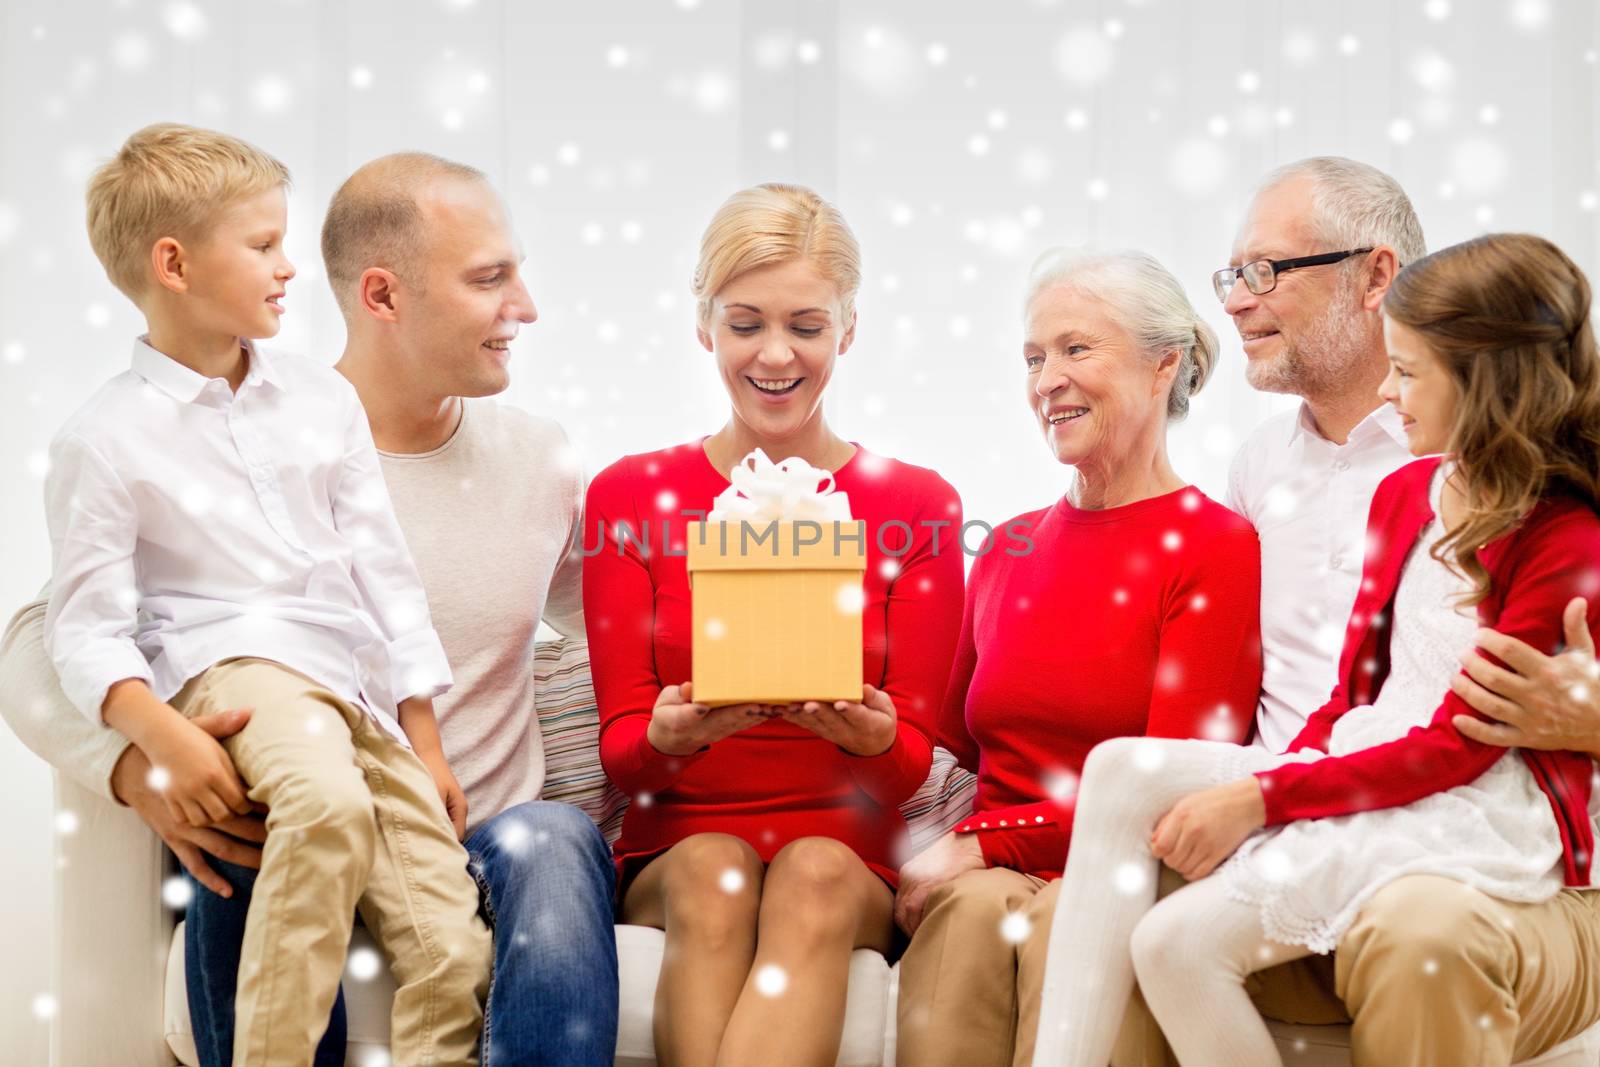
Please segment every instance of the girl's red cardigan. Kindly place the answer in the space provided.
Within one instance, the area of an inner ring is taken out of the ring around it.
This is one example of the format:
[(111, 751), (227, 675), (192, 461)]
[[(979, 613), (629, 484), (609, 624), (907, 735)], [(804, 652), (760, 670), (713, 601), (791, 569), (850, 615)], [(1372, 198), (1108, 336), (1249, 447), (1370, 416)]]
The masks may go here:
[[(1258, 774), (1265, 801), (1267, 826), (1401, 805), (1475, 780), (1505, 753), (1505, 749), (1468, 739), (1452, 723), (1453, 715), (1478, 713), (1448, 690), (1429, 723), (1394, 741), (1357, 752), (1303, 764), (1291, 764)], [(1574, 596), (1587, 597), (1590, 634), (1600, 631), (1600, 516), (1574, 497), (1552, 496), (1543, 500), (1517, 528), (1481, 548), (1479, 557), (1489, 574), (1489, 594), (1477, 607), (1480, 623), (1552, 655), (1561, 647), (1563, 606)], [(1418, 539), (1434, 517), (1428, 491), (1440, 457), (1411, 462), (1385, 479), (1375, 493), (1368, 521), (1368, 543), (1362, 582), (1347, 629), (1334, 692), (1287, 748), (1326, 750), (1333, 724), (1352, 707), (1373, 703), (1389, 671), (1389, 645), (1394, 598), (1409, 552), (1428, 550)], [(1565, 881), (1572, 886), (1589, 886), (1595, 832), (1587, 809), (1596, 767), (1585, 752), (1520, 751), (1550, 802), (1563, 840)]]

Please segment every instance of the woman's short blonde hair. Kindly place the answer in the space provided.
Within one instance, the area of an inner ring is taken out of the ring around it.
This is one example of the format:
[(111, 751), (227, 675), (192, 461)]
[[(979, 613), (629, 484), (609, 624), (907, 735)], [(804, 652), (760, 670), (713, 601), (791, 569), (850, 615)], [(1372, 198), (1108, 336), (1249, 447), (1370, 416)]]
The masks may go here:
[(692, 291), (697, 300), (698, 322), (703, 327), (709, 323), (714, 298), (730, 280), (750, 270), (799, 258), (808, 260), (837, 288), (847, 326), (854, 313), (854, 301), (860, 286), (860, 254), (857, 240), (839, 210), (808, 187), (768, 182), (736, 193), (719, 208), (703, 235)]
[(164, 236), (194, 239), (226, 208), (241, 199), (290, 184), (290, 173), (281, 162), (247, 142), (219, 132), (173, 123), (146, 126), (128, 138), (116, 155), (92, 175), (87, 192), (87, 217), (90, 243), (114, 285), (137, 302), (148, 281), (146, 266), (152, 244)]

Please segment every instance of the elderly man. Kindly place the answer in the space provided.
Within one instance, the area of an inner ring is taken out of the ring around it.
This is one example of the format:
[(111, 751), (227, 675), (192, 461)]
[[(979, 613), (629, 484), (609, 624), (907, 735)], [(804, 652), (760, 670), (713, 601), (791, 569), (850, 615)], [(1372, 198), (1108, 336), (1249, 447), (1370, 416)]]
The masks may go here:
[[(487, 399), (507, 388), (511, 340), (538, 315), (519, 273), (521, 254), (504, 204), (480, 171), (432, 156), (404, 152), (362, 166), (334, 195), (321, 236), (328, 277), (346, 322), (349, 339), (337, 368), (354, 384), (366, 410), (398, 519), (419, 570), (456, 682), (436, 703), (444, 750), (469, 799), (467, 849), (495, 941), (494, 978), (487, 1007), (483, 1060), (489, 1065), (610, 1065), (614, 1056), (618, 991), (611, 903), (614, 875), (607, 846), (594, 824), (577, 808), (538, 800), (544, 768), (533, 699), (533, 641), (541, 616), (566, 634), (581, 635), (581, 473), (560, 426)], [(265, 829), (259, 819), (231, 819), (199, 830), (175, 823), (149, 777), (149, 763), (125, 739), (72, 713), (40, 644), (42, 605), (19, 613), (5, 639), (3, 672), (19, 688), (3, 704), (7, 719), (26, 744), (82, 785), (133, 808), (171, 847), (197, 885), (186, 928), (189, 1004), (203, 1066), (231, 1063), (234, 991), (245, 915)], [(344, 1023), (341, 1002), (318, 1051), (317, 1065), (344, 1063)], [(217, 738), (241, 729), (248, 710), (209, 715), (201, 724)]]
[[(1289, 163), (1263, 179), (1241, 227), (1228, 265), (1213, 282), (1244, 343), (1247, 380), (1257, 389), (1302, 397), (1298, 410), (1265, 422), (1242, 447), (1231, 472), (1228, 503), (1257, 527), (1262, 549), (1262, 634), (1266, 666), (1257, 720), (1257, 741), (1279, 752), (1332, 689), (1344, 626), (1360, 584), (1367, 509), (1378, 482), (1411, 459), (1398, 415), (1376, 393), (1387, 369), (1380, 307), (1400, 266), (1425, 254), (1423, 235), (1408, 197), (1392, 178), (1367, 165), (1335, 156)], [(1331, 957), (1316, 957), (1256, 974), (1247, 983), (1263, 1015), (1291, 1022), (1352, 1022), (1352, 1058), (1357, 1066), (1507, 1064), (1539, 1054), (1600, 1020), (1600, 893), (1566, 890), (1543, 905), (1508, 904), (1449, 880), (1415, 875), (1398, 880), (1374, 896)], [(1522, 673), (1513, 675), (1474, 656), (1456, 687), (1469, 702), (1506, 724), (1457, 721), (1462, 730), (1486, 742), (1600, 752), (1600, 683), (1592, 684), (1595, 657), (1585, 635), (1572, 652), (1552, 659), (1488, 633), (1482, 645)], [(1158, 1031), (1136, 999), (1114, 1060), (1120, 1066), (1169, 1062)], [(1582, 614), (1568, 610), (1569, 630), (1582, 631)]]

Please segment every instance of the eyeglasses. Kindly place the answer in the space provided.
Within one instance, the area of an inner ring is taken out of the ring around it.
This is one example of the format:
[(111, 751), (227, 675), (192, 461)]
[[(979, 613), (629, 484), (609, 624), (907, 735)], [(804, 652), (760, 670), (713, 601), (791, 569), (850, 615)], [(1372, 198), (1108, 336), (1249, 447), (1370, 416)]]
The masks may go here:
[(1291, 270), (1340, 262), (1350, 257), (1371, 252), (1373, 247), (1355, 249), (1281, 260), (1259, 259), (1236, 268), (1229, 267), (1218, 270), (1212, 276), (1213, 288), (1219, 300), (1225, 302), (1237, 281), (1243, 280), (1250, 293), (1261, 295), (1271, 291), (1276, 287), (1279, 275)]

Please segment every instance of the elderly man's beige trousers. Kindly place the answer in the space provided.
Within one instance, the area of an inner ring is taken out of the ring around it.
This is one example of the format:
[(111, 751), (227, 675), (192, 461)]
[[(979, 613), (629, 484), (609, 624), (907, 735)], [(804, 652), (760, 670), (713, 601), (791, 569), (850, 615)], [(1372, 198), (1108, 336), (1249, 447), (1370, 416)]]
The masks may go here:
[(900, 1067), (1023, 1067), (1032, 1064), (1051, 919), (1061, 884), (1001, 867), (966, 872), (929, 894), (922, 923), (900, 963), (897, 1015), (897, 1061)]
[[(1421, 875), (1400, 879), (1376, 894), (1346, 934), (1333, 957), (1310, 957), (1251, 975), (1246, 986), (1265, 1017), (1288, 1022), (1318, 1024), (1351, 1023), (1353, 1067), (1456, 1067), (1463, 1064), (1504, 1065), (1534, 1057), (1600, 1021), (1600, 891), (1564, 891), (1551, 901), (1534, 905), (1502, 902), (1447, 878)], [(1113, 1067), (1177, 1067), (1154, 1021), (1136, 993), (1118, 1042)], [(1177, 875), (1163, 867), (1163, 893), (1183, 883)]]

